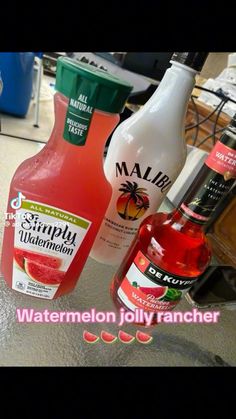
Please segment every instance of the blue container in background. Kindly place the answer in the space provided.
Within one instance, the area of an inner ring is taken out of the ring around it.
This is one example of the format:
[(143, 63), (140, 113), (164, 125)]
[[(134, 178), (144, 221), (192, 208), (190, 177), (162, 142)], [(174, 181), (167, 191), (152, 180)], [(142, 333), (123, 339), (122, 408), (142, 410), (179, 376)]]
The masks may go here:
[(9, 52), (7, 53), (0, 53), (0, 70), (3, 86), (2, 94), (0, 97), (0, 111), (6, 113), (12, 114), (23, 118), (27, 114), (32, 94), (34, 60), (35, 55), (33, 52), (13, 53)]

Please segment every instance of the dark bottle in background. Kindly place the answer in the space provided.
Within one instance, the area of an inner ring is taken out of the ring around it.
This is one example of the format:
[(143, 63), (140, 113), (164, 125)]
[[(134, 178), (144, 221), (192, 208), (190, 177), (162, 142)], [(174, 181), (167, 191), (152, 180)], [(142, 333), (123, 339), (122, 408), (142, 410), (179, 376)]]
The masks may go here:
[(236, 184), (229, 192), (225, 198), (217, 207), (214, 215), (206, 226), (205, 231), (212, 248), (214, 257), (214, 263), (204, 273), (196, 284), (192, 287), (187, 296), (188, 301), (193, 305), (199, 307), (227, 306), (232, 307), (232, 303), (236, 309)]
[(211, 222), (207, 227), (206, 232), (212, 246), (214, 254), (220, 264), (228, 265), (236, 268), (236, 184), (230, 191), (223, 202), (218, 206), (217, 211), (214, 217)]

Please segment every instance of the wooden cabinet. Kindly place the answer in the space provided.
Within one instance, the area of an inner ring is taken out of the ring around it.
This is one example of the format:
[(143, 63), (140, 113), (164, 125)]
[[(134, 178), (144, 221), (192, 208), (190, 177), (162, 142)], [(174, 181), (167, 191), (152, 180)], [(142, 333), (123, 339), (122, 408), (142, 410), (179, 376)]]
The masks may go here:
[(231, 266), (236, 268), (236, 222), (235, 224), (236, 216), (236, 184), (235, 186), (216, 210), (216, 214), (207, 233), (207, 235), (211, 243), (214, 254), (219, 262), (222, 264)]

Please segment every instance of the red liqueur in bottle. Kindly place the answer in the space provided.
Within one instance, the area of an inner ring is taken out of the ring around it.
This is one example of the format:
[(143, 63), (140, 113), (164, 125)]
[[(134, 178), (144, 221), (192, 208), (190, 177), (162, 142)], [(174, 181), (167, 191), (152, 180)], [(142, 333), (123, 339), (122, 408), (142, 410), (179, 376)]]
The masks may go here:
[[(162, 213), (153, 214), (143, 221), (122, 263), (114, 277), (111, 286), (111, 296), (118, 309), (122, 307), (133, 312), (138, 308), (147, 311), (155, 312), (172, 310), (205, 270), (210, 262), (211, 251), (203, 229), (218, 205), (232, 186), (236, 177), (236, 114), (230, 124), (207, 158), (201, 170), (179, 205), (173, 212), (168, 214)], [(153, 316), (153, 325), (157, 319)]]

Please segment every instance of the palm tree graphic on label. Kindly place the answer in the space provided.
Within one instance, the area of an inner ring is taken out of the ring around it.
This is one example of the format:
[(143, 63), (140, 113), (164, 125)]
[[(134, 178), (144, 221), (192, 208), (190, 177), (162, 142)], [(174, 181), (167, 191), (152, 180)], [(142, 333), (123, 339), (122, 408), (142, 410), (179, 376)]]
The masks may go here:
[(134, 221), (138, 219), (143, 216), (146, 211), (149, 207), (149, 200), (148, 195), (145, 191), (148, 189), (139, 187), (136, 182), (125, 181), (127, 182), (121, 184), (121, 188), (118, 190), (123, 193), (119, 197), (116, 204), (118, 213), (120, 217), (126, 220)]

